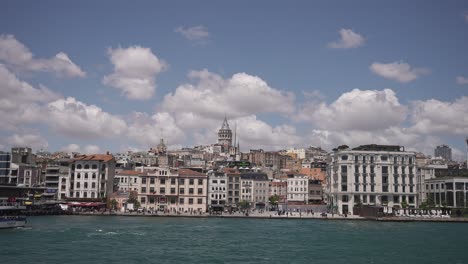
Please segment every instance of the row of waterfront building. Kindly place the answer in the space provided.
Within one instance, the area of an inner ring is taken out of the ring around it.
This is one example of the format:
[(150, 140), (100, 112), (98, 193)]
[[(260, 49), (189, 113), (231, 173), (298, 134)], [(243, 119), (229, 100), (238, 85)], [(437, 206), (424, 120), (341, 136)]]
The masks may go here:
[[(241, 153), (234, 133), (234, 144), (232, 144), (232, 133), (226, 119), (218, 133), (218, 143), (207, 146), (168, 151), (164, 142), (146, 152), (118, 154), (101, 154), (87, 155), (59, 153), (32, 153), (31, 148), (14, 148), (9, 152), (0, 152), (0, 186), (8, 186), (10, 195), (16, 193), (11, 191), (12, 185), (46, 200), (71, 201), (106, 201), (115, 200), (122, 209), (128, 201), (137, 201), (143, 208), (176, 212), (198, 212), (212, 210), (238, 209), (240, 205), (260, 209), (291, 204), (299, 205), (326, 204), (329, 210), (342, 214), (354, 214), (354, 207), (368, 206), (385, 207), (388, 213), (396, 208), (432, 206), (449, 207), (466, 207), (468, 198), (468, 171), (459, 167), (467, 166), (451, 162), (447, 146), (438, 146), (436, 153), (448, 157), (431, 159), (421, 154), (405, 150), (402, 146), (365, 145), (354, 148), (341, 146), (328, 153), (320, 148), (294, 149), (278, 151), (251, 150), (247, 153)], [(3, 194), (0, 187), (0, 199)]]

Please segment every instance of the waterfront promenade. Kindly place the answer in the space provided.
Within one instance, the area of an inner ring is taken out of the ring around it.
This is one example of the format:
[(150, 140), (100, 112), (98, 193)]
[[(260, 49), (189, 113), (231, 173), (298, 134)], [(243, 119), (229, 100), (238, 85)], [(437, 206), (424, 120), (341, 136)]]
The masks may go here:
[(373, 221), (386, 222), (445, 222), (468, 223), (468, 218), (450, 217), (415, 217), (403, 216), (387, 217), (371, 218), (352, 215), (345, 216), (336, 214), (326, 214), (326, 216), (319, 213), (305, 213), (291, 212), (293, 213), (279, 215), (275, 212), (252, 212), (248, 214), (238, 212), (230, 214), (229, 213), (217, 214), (199, 213), (195, 214), (185, 213), (176, 214), (172, 213), (140, 213), (134, 212), (130, 213), (118, 212), (113, 213), (107, 212), (75, 212), (74, 215), (91, 216), (117, 216), (140, 217), (172, 217), (195, 218), (240, 218), (263, 219), (299, 219), (338, 220), (344, 220), (342, 221), (351, 220)]

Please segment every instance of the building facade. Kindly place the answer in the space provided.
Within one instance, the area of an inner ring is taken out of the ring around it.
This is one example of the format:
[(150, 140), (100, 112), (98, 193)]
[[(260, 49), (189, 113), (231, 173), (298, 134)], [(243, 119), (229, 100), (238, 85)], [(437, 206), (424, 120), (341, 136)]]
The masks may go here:
[(415, 160), (415, 153), (405, 151), (403, 147), (397, 146), (375, 145), (365, 145), (352, 149), (346, 148), (335, 149), (331, 156), (331, 163), (328, 169), (327, 178), (327, 196), (329, 205), (340, 214), (353, 213), (354, 206), (359, 204), (380, 206), (385, 207), (391, 212), (393, 207), (401, 207), (401, 202), (404, 201), (410, 206), (414, 208), (417, 204), (417, 184)]
[(288, 177), (287, 181), (288, 191), (287, 195), (288, 199), (288, 203), (293, 202), (307, 204), (309, 199), (309, 177), (305, 175), (293, 175), (290, 177)]
[(60, 192), (65, 194), (65, 198), (76, 198), (80, 199), (84, 198), (95, 199), (103, 199), (113, 192), (113, 187), (115, 172), (115, 160), (112, 155), (100, 154), (93, 155), (84, 155), (75, 157), (72, 161), (68, 177), (60, 177), (61, 186), (65, 185), (65, 190), (61, 189)]
[(439, 145), (441, 146), (437, 146), (434, 151), (434, 156), (436, 157), (440, 157), (448, 161), (451, 161), (452, 159), (452, 150), (449, 146), (445, 145)]
[(226, 173), (220, 172), (213, 172), (208, 175), (208, 204), (209, 208), (220, 207), (224, 207), (226, 205), (228, 197), (228, 183), (227, 185), (228, 178)]

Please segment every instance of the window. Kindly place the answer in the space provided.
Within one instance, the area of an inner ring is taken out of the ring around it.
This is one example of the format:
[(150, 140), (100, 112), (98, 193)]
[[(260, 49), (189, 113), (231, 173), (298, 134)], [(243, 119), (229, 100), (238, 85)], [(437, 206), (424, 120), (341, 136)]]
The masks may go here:
[(212, 180), (213, 185), (214, 184), (217, 184), (217, 180)]
[(80, 187), (80, 182), (77, 182), (76, 184), (76, 188), (79, 189)]
[(84, 192), (84, 194), (83, 198), (87, 198), (87, 192)]
[(202, 194), (203, 193), (203, 189), (202, 188), (198, 188), (198, 194)]
[(97, 169), (97, 165), (95, 164), (93, 164), (92, 167), (92, 169)]
[(142, 177), (141, 180), (142, 180), (142, 184), (146, 184), (147, 182), (147, 178), (146, 177)]
[(176, 179), (175, 178), (171, 178), (171, 185), (177, 184), (176, 183)]
[(370, 198), (370, 203), (375, 203), (375, 196), (374, 195), (370, 195), (370, 196), (369, 200)]
[(88, 183), (86, 181), (84, 184), (84, 188), (87, 189), (88, 187)]
[(189, 179), (189, 185), (193, 185), (194, 183), (194, 179)]
[(184, 184), (185, 183), (184, 179), (179, 179), (179, 184)]
[[(203, 183), (203, 179), (198, 179), (198, 185), (202, 185)], [(221, 183), (223, 183), (222, 181)]]
[(170, 191), (171, 194), (175, 194), (176, 190), (175, 192), (175, 188), (171, 188)]
[(90, 168), (88, 164), (86, 164), (85, 166), (84, 164), (84, 169), (89, 169)]
[(194, 192), (194, 188), (189, 188), (189, 194), (193, 194)]
[(84, 176), (85, 179), (88, 179), (88, 173), (85, 173)]
[(94, 172), (92, 175), (92, 179), (96, 179), (96, 174)]
[(348, 196), (347, 195), (343, 195), (342, 198), (342, 202), (348, 202)]
[(141, 193), (146, 193), (146, 187), (141, 187)]
[(388, 174), (388, 166), (382, 166), (382, 174)]
[(382, 191), (384, 192), (388, 192), (388, 185), (384, 186), (382, 186)]
[(184, 204), (184, 198), (179, 198), (179, 204)]
[(197, 204), (202, 204), (203, 203), (203, 199), (202, 198), (198, 198), (197, 200)]
[[(80, 164), (78, 164), (76, 168), (78, 169), (82, 169), (82, 165)], [(78, 194), (78, 193), (77, 192), (77, 194)]]
[(106, 169), (106, 165), (104, 164), (102, 164), (101, 169), (101, 170), (105, 170)]
[(155, 193), (155, 187), (150, 187), (149, 191), (151, 192), (149, 193)]
[(160, 184), (165, 184), (166, 179), (164, 178), (160, 178)]
[(140, 202), (141, 200), (142, 205), (144, 203), (146, 203), (146, 197), (141, 197)]
[(91, 192), (91, 198), (95, 198), (95, 192)]
[(409, 196), (409, 202), (410, 204), (414, 204), (415, 201), (414, 196)]
[(96, 188), (96, 183), (94, 182), (93, 181), (92, 186), (93, 189)]
[(75, 198), (80, 198), (80, 196), (79, 192), (76, 192), (75, 194)]
[(341, 173), (347, 173), (347, 166), (341, 166)]
[(381, 196), (382, 205), (383, 204), (387, 204), (388, 202), (388, 197), (386, 196)]
[(79, 172), (77, 175), (77, 179), (80, 179), (81, 178), (81, 174)]
[(180, 188), (179, 190), (179, 194), (185, 194), (185, 192), (184, 188)]
[(348, 156), (347, 155), (343, 155), (342, 157), (341, 155), (341, 160), (348, 160)]
[(150, 180), (150, 184), (155, 184), (155, 177), (151, 177)]
[[(388, 156), (381, 156), (381, 161), (387, 161), (388, 160)], [(375, 198), (374, 197), (374, 199), (375, 199)]]
[(151, 203), (151, 204), (155, 203), (155, 197), (153, 196), (149, 196), (149, 203)]
[(165, 187), (161, 187), (160, 190), (160, 194), (165, 194)]
[(189, 204), (193, 204), (193, 198), (189, 198)]

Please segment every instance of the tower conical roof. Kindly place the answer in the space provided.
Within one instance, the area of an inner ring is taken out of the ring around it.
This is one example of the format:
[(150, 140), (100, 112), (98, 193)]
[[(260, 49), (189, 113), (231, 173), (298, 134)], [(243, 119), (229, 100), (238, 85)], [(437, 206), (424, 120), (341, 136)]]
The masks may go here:
[(226, 130), (230, 130), (228, 122), (226, 117), (225, 116), (221, 129)]

